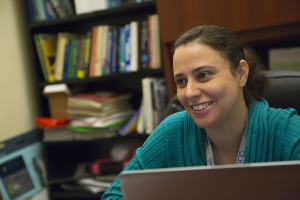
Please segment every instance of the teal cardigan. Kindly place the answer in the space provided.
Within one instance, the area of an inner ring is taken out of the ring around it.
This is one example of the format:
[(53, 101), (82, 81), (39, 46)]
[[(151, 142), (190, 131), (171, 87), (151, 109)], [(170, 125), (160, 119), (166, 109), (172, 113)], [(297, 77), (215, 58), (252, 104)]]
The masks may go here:
[[(206, 165), (205, 139), (206, 135), (204, 129), (198, 127), (190, 116), (184, 111), (173, 114), (166, 118), (154, 131), (140, 148), (136, 150), (136, 154), (124, 170), (132, 170), (176, 167), (191, 166), (201, 166)], [(300, 160), (300, 118), (294, 109), (278, 109), (270, 108), (266, 100), (252, 102), (248, 106), (249, 113), (248, 120), (248, 131), (245, 152), (245, 156), (244, 163), (267, 162), (293, 160)], [(119, 183), (117, 178), (103, 196), (102, 199), (122, 199), (122, 195)]]

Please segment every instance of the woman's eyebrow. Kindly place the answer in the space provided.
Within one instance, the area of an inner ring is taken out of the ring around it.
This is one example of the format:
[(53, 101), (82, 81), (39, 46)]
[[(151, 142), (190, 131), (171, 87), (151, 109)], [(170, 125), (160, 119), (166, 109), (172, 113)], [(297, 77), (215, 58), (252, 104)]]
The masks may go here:
[(192, 73), (195, 73), (201, 70), (206, 69), (215, 69), (215, 67), (213, 66), (204, 65), (206, 66), (201, 66), (192, 70)]
[[(197, 73), (198, 71), (210, 69), (211, 70), (216, 68), (214, 66), (204, 65), (206, 66), (201, 66), (192, 70), (192, 73)], [(184, 76), (184, 75), (185, 74), (179, 73), (174, 75), (174, 79), (177, 78)]]

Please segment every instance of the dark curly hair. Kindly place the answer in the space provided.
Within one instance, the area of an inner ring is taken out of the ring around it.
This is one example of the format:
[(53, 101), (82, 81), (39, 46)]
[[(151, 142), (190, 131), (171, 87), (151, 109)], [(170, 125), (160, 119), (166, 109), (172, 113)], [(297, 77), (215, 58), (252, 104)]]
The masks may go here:
[(260, 60), (255, 51), (250, 48), (245, 48), (237, 35), (236, 35), (231, 31), (224, 27), (216, 25), (202, 25), (194, 28), (182, 34), (178, 40), (174, 44), (173, 54), (178, 47), (183, 46), (195, 41), (206, 45), (219, 52), (229, 61), (230, 65), (230, 70), (234, 76), (238, 68), (240, 61), (244, 60), (248, 63), (249, 67), (249, 72), (247, 82), (243, 90), (245, 101), (248, 102), (251, 100), (260, 100), (261, 96), (267, 88), (268, 84), (268, 79), (262, 71), (263, 65)]

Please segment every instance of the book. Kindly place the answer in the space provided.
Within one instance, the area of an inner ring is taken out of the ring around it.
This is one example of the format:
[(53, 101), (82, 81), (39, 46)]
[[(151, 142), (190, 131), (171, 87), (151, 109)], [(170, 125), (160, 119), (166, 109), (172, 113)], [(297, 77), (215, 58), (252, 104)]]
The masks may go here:
[(133, 109), (128, 111), (125, 111), (121, 112), (105, 117), (87, 117), (75, 118), (70, 121), (70, 124), (73, 126), (84, 127), (91, 127), (106, 128), (126, 123), (134, 113)]
[(112, 39), (111, 56), (111, 64), (109, 68), (110, 68), (110, 74), (115, 74), (117, 73), (119, 69), (118, 68), (118, 59), (119, 45), (119, 32), (120, 28), (116, 26), (116, 27), (113, 28), (112, 33)]
[(68, 43), (70, 38), (78, 38), (82, 35), (76, 33), (64, 32), (59, 32), (57, 38), (57, 45), (55, 61), (55, 72), (54, 77), (56, 81), (62, 81), (64, 78), (64, 68), (66, 52), (66, 46), (68, 51)]
[(47, 21), (48, 20), (52, 20), (57, 19), (57, 16), (53, 9), (52, 4), (51, 6), (50, 0), (43, 0), (45, 11)]
[(91, 32), (88, 32), (85, 38), (84, 55), (84, 70), (83, 68), (84, 76), (86, 77), (90, 76), (89, 75), (90, 57), (91, 49), (91, 36), (92, 36)]
[(165, 78), (162, 78), (157, 77), (153, 78), (153, 92), (155, 108), (155, 110), (154, 108), (156, 116), (157, 117), (153, 118), (157, 120), (154, 123), (155, 128), (157, 126), (163, 121), (164, 117), (164, 111), (166, 107), (167, 103), (167, 92)]
[(149, 43), (148, 41), (149, 62), (149, 68), (152, 69), (157, 69), (161, 68), (161, 51), (160, 38), (159, 23), (158, 14), (148, 15), (148, 35), (149, 35), (148, 39)]
[(136, 132), (138, 119), (139, 119), (140, 109), (139, 107), (138, 111), (137, 109), (133, 115), (125, 125), (119, 132), (121, 136), (124, 136), (130, 133), (135, 132)]
[(114, 104), (121, 102), (127, 101), (132, 98), (132, 94), (130, 93), (123, 93), (109, 92), (105, 92), (101, 91), (103, 92), (97, 92), (89, 94), (79, 94), (68, 98), (68, 104), (71, 108), (72, 107), (91, 108), (100, 109), (106, 106)]
[(55, 60), (56, 56), (57, 40), (57, 35), (55, 34), (51, 34), (42, 33), (38, 34), (35, 34), (34, 37), (35, 43), (37, 50), (40, 62), (44, 76), (45, 81), (52, 82), (54, 81)]
[(103, 75), (105, 66), (106, 66), (107, 52), (108, 54), (107, 49), (107, 47), (108, 41), (107, 41), (109, 29), (111, 27), (108, 25), (104, 25), (103, 36), (102, 35), (103, 39), (100, 41), (102, 41), (101, 46), (102, 44), (102, 52), (101, 57), (103, 57), (99, 59), (101, 59), (101, 72), (100, 70), (101, 75)]
[(84, 54), (85, 54), (84, 50), (85, 42), (85, 37), (87, 36), (82, 36), (84, 37), (80, 37), (78, 41), (78, 45), (77, 60), (77, 65), (75, 73), (75, 77), (78, 78), (83, 78), (85, 77), (84, 72)]
[(103, 75), (109, 75), (110, 73), (111, 60), (112, 52), (112, 35), (113, 27), (111, 26), (109, 26), (107, 30), (106, 44), (105, 51), (106, 51), (105, 55), (106, 55), (104, 59), (103, 67), (102, 71)]
[(97, 42), (98, 30), (98, 26), (93, 26), (95, 27), (92, 27), (91, 45), (90, 55), (89, 68), (89, 77), (94, 77), (95, 71), (96, 54), (97, 48)]
[(35, 20), (38, 21), (42, 21), (47, 19), (45, 10), (45, 6), (43, 0), (33, 0), (33, 4), (35, 16)]
[(63, 1), (57, 0), (50, 0), (51, 6), (52, 4), (53, 9), (56, 13), (59, 18), (64, 18), (68, 16), (68, 12), (66, 11), (64, 6), (62, 2)]
[(119, 45), (119, 72), (121, 73), (126, 72), (125, 54), (125, 27), (120, 27)]
[(289, 48), (271, 48), (268, 53), (269, 55), (269, 69), (272, 70), (295, 70), (299, 71), (300, 69), (300, 47), (293, 47)]
[(67, 112), (73, 116), (74, 118), (78, 116), (84, 116), (101, 117), (106, 117), (110, 115), (125, 111), (132, 110), (132, 106), (128, 103), (124, 104), (122, 102), (122, 106), (119, 106), (113, 107), (110, 109), (93, 109), (70, 107), (68, 107)]
[(136, 131), (138, 134), (142, 134), (145, 133), (146, 122), (145, 111), (144, 113), (143, 96), (142, 98), (140, 106), (140, 109), (139, 107), (140, 111), (139, 116), (138, 118)]
[(159, 21), (158, 14), (153, 14), (151, 17), (152, 34), (152, 42), (153, 48), (152, 54), (153, 56), (152, 69), (158, 69), (162, 67), (161, 60), (161, 45), (160, 38)]
[(104, 10), (109, 8), (108, 3), (106, 0), (74, 0), (75, 10), (76, 14), (78, 15), (85, 14), (97, 11)]
[(138, 36), (138, 32), (139, 26), (138, 28), (138, 23), (137, 21), (134, 21), (130, 22), (130, 71), (133, 72), (137, 71), (138, 69), (138, 56), (139, 58), (138, 51), (139, 43)]
[(67, 42), (65, 46), (65, 49), (63, 61), (63, 69), (62, 80), (66, 80), (67, 78), (67, 73), (69, 61), (70, 52), (71, 50), (70, 51), (71, 47), (71, 38), (67, 38)]
[(125, 27), (125, 72), (130, 72), (131, 70), (131, 65), (130, 61), (131, 55), (130, 38), (130, 24), (126, 24)]
[(148, 77), (142, 79), (142, 85), (143, 103), (143, 107), (145, 114), (145, 122), (146, 120), (145, 128), (145, 132), (146, 134), (150, 134), (153, 132), (155, 125), (154, 127), (155, 121), (155, 116), (154, 97), (152, 92), (153, 88), (153, 79)]
[(77, 71), (78, 51), (79, 45), (78, 47), (79, 39), (77, 38), (71, 38), (70, 41), (70, 51), (68, 60), (67, 73), (67, 79), (74, 79), (76, 76)]
[(36, 21), (35, 18), (35, 16), (33, 4), (33, 0), (26, 0), (27, 4), (28, 11), (29, 21), (30, 23), (31, 21), (31, 23)]
[(139, 47), (138, 52), (139, 50), (138, 57), (138, 63), (139, 69), (147, 69), (149, 68), (148, 61), (148, 23), (146, 19), (144, 19), (138, 21), (139, 25), (138, 27), (139, 29), (138, 37), (139, 39)]
[(97, 31), (96, 46), (95, 59), (95, 63), (94, 76), (102, 76), (103, 74), (103, 59), (102, 61), (103, 54), (106, 48), (104, 46), (105, 34), (104, 32), (106, 31), (107, 25), (101, 25), (97, 26)]

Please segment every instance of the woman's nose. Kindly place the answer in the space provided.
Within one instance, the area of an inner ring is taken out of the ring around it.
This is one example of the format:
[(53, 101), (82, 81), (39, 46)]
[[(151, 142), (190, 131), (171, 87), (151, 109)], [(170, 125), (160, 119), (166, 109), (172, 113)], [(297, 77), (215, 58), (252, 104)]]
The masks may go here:
[(193, 81), (189, 81), (187, 84), (186, 91), (186, 98), (191, 98), (200, 96), (202, 93), (201, 89), (200, 89), (198, 84)]

